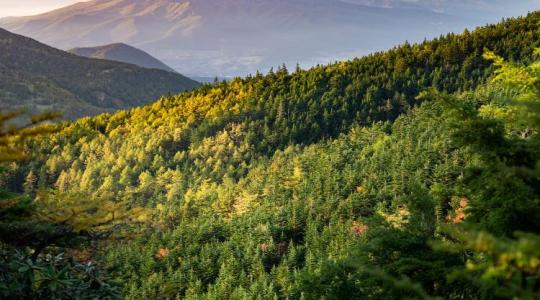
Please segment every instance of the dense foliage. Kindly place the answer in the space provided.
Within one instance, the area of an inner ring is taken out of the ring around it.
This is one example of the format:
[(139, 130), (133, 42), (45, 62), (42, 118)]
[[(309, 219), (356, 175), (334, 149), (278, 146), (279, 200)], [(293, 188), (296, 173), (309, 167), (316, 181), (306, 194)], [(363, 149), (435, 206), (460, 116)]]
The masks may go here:
[[(58, 133), (26, 142), (24, 149), (35, 157), (9, 166), (1, 180), (10, 191), (35, 196), (56, 209), (98, 203), (107, 218), (120, 205), (121, 216), (142, 213), (143, 218), (121, 238), (110, 237), (92, 255), (121, 286), (124, 298), (251, 299), (443, 298), (454, 299), (532, 299), (540, 297), (540, 150), (538, 130), (540, 114), (540, 63), (535, 61), (540, 16), (538, 12), (525, 17), (416, 45), (405, 45), (389, 51), (350, 61), (289, 74), (284, 66), (271, 73), (201, 87), (195, 91), (165, 98), (149, 106), (57, 125)], [(70, 227), (101, 231), (87, 222), (71, 222)]]
[[(10, 193), (2, 188), (0, 192), (0, 299), (64, 299), (68, 298), (85, 299), (104, 299), (119, 298), (118, 288), (107, 283), (104, 274), (90, 261), (84, 264), (75, 261), (70, 257), (65, 257), (63, 250), (78, 243), (83, 236), (82, 231), (97, 228), (74, 226), (73, 222), (63, 214), (63, 220), (54, 219), (56, 215), (63, 210), (73, 211), (72, 217), (80, 220), (84, 218), (74, 211), (83, 207), (80, 203), (70, 206), (62, 200), (62, 210), (53, 212), (54, 207), (41, 202), (38, 198), (33, 199), (28, 196)], [(20, 112), (0, 114), (0, 162), (6, 163), (28, 158), (21, 147), (21, 143), (30, 138), (49, 134), (55, 131), (55, 127), (39, 124), (55, 119), (58, 115), (50, 114), (35, 115), (23, 126), (8, 125), (16, 118), (22, 116)], [(92, 206), (93, 213), (91, 219), (99, 212), (102, 214), (103, 209)], [(0, 173), (7, 171), (0, 165)], [(118, 205), (114, 211), (122, 210)], [(127, 224), (126, 220), (122, 220), (122, 224)]]

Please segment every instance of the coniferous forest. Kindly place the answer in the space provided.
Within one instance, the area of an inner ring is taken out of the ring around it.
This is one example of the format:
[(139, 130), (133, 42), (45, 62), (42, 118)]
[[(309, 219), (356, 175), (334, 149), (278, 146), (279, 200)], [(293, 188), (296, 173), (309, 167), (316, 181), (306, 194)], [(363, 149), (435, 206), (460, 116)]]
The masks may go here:
[(227, 82), (214, 82), (142, 107), (53, 124), (54, 114), (33, 115), (24, 126), (7, 126), (19, 113), (3, 113), (0, 117), (0, 163), (0, 299), (478, 299), (540, 299), (540, 12), (417, 44), (405, 44), (385, 52), (305, 70), (284, 65), (264, 75), (259, 73)]

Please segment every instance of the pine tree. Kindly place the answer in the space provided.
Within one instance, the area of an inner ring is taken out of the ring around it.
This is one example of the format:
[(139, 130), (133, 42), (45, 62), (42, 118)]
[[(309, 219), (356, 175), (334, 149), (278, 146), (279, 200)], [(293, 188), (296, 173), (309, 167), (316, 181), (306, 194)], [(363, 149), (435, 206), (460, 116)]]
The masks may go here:
[(37, 188), (37, 178), (34, 173), (32, 169), (27, 175), (25, 181), (23, 185), (25, 193), (30, 195), (35, 193)]

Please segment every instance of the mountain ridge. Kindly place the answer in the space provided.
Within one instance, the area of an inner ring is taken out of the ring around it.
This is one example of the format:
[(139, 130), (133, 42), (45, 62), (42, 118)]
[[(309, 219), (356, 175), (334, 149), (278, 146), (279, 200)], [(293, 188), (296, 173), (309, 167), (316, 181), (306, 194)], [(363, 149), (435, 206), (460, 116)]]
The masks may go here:
[[(463, 30), (461, 17), (451, 16), (414, 6), (391, 8), (364, 5), (340, 0), (323, 1), (319, 0), (274, 1), (266, 0), (237, 0), (225, 2), (213, 0), (191, 1), (161, 0), (116, 0), (110, 1), (94, 0), (73, 5), (36, 16), (0, 19), (0, 25), (21, 34), (36, 38), (56, 47), (66, 49), (122, 42), (144, 50), (173, 68), (182, 70), (186, 74), (211, 77), (244, 76), (259, 70), (263, 72), (282, 63), (289, 65), (300, 63), (306, 67), (381, 50), (405, 40), (420, 41), (429, 36), (435, 36), (446, 30)], [(403, 38), (393, 38), (391, 32), (402, 33)]]
[(176, 72), (176, 71), (144, 51), (123, 43), (114, 43), (105, 45), (90, 47), (79, 47), (68, 50), (67, 52), (81, 56), (92, 58), (103, 59), (123, 62), (136, 65), (141, 67), (159, 69), (171, 72)]
[(0, 108), (7, 110), (26, 108), (32, 113), (47, 110), (52, 110), (63, 114), (67, 118), (73, 118), (97, 114), (102, 112), (109, 111), (141, 105), (168, 93), (175, 93), (196, 87), (198, 83), (177, 73), (153, 69), (148, 69), (125, 63), (98, 59), (93, 59), (82, 57), (50, 47), (33, 39), (12, 33), (0, 28), (0, 65), (5, 71), (0, 74)]

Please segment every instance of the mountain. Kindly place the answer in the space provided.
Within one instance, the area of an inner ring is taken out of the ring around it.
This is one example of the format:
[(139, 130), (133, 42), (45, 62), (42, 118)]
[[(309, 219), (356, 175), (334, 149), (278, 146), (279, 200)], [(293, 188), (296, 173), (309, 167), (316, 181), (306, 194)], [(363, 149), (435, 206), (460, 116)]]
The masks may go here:
[(221, 81), (225, 81), (233, 79), (233, 77), (202, 77), (192, 76), (190, 78), (198, 82), (203, 83), (214, 83), (216, 80)]
[(218, 77), (253, 74), (258, 70), (265, 72), (270, 68), (285, 63), (290, 66), (300, 63), (304, 67), (365, 54), (390, 47), (405, 40), (418, 41), (450, 31), (461, 31), (468, 25), (479, 25), (473, 20), (434, 11), (431, 7), (416, 5), (385, 6), (371, 5), (365, 1), (341, 0), (200, 0), (196, 1), (178, 0), (94, 0), (76, 4), (36, 16), (0, 18), (0, 26), (17, 33), (37, 39), (51, 45), (64, 49), (122, 42), (146, 51), (171, 67), (191, 76)]
[(433, 11), (442, 12), (453, 15), (462, 15), (477, 19), (482, 22), (489, 22), (493, 20), (493, 16), (506, 17), (516, 14), (522, 14), (539, 9), (540, 2), (536, 0), (523, 0), (517, 1), (495, 0), (477, 0), (473, 1), (469, 0), (344, 0), (348, 2), (368, 6), (394, 8), (414, 7)]
[[(417, 44), (406, 43), (381, 53), (304, 70), (281, 67), (265, 75), (259, 74), (203, 86), (141, 107), (53, 125), (57, 131), (34, 139), (16, 131), (6, 132), (0, 142), (0, 161), (16, 151), (9, 141), (29, 138), (19, 147), (25, 150), (26, 159), (7, 163), (0, 174), (1, 296), (8, 299), (61, 299), (79, 295), (111, 299), (540, 299), (540, 104), (538, 49), (540, 45), (540, 12), (459, 34), (450, 34)], [(30, 281), (36, 277), (62, 280)]]
[(160, 70), (143, 68), (128, 64), (98, 59), (91, 59), (78, 56), (47, 46), (32, 39), (0, 29), (0, 109), (7, 110), (26, 108), (34, 112), (38, 111), (51, 110), (62, 113), (67, 118), (73, 118), (142, 105), (169, 93), (176, 93), (197, 87), (198, 83), (179, 74)]
[(102, 46), (78, 48), (74, 48), (67, 51), (73, 54), (90, 58), (103, 59), (123, 62), (136, 65), (141, 67), (148, 68), (159, 69), (171, 72), (176, 72), (174, 70), (147, 53), (134, 47), (121, 43), (111, 44)]

